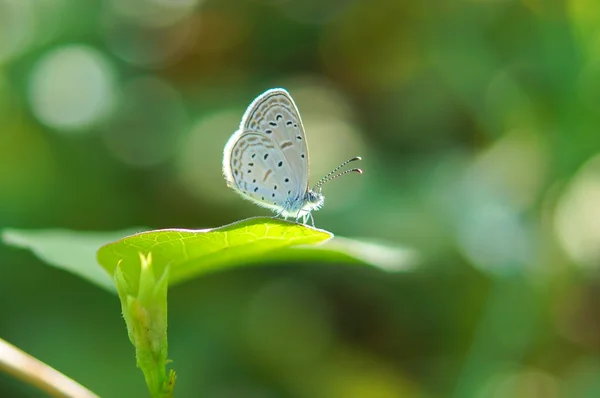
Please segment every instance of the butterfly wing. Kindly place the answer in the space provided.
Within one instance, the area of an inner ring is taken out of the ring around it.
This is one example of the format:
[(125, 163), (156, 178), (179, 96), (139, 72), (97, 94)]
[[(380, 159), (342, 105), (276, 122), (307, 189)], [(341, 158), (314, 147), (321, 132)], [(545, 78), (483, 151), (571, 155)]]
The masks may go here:
[(283, 210), (287, 199), (297, 197), (301, 194), (294, 185), (294, 173), (290, 166), (285, 160), (281, 151), (272, 139), (259, 132), (244, 131), (235, 133), (226, 145), (223, 168), (228, 185), (233, 188), (245, 198), (253, 201), (262, 206), (278, 211)]
[(288, 164), (294, 176), (294, 182), (299, 186), (295, 187), (303, 193), (307, 193), (309, 181), (309, 164), (308, 151), (304, 129), (298, 110), (289, 93), (285, 89), (277, 88), (267, 91), (255, 99), (248, 108), (242, 119), (240, 126), (240, 131), (248, 131), (257, 132), (271, 139), (274, 144), (279, 148), (284, 158), (284, 163)]

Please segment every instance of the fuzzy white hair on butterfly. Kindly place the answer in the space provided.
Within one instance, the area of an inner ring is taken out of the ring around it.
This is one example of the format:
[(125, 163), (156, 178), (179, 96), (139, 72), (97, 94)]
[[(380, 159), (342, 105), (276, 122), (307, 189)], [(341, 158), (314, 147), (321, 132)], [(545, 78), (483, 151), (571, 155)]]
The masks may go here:
[(301, 217), (305, 225), (310, 217), (313, 227), (314, 221), (311, 212), (319, 209), (324, 205), (323, 184), (343, 175), (353, 172), (362, 173), (361, 169), (355, 168), (336, 173), (349, 163), (360, 160), (360, 157), (354, 157), (344, 162), (318, 181), (313, 188), (309, 188), (309, 157), (305, 131), (297, 108), (291, 96), (285, 89), (276, 88), (268, 90), (256, 98), (249, 106), (243, 116), (238, 130), (231, 137), (224, 148), (223, 173), (228, 185), (243, 197), (263, 207), (273, 210), (278, 217), (293, 218), (298, 221)]

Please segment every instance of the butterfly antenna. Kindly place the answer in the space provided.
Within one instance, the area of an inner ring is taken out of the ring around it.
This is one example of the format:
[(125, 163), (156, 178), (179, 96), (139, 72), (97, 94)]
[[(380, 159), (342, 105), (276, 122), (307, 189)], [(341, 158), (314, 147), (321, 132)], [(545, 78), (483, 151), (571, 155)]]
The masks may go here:
[(348, 164), (352, 162), (357, 161), (362, 159), (361, 157), (357, 156), (346, 161), (341, 164), (334, 169), (318, 181), (315, 185), (313, 189), (314, 190), (320, 189), (324, 183), (325, 183), (346, 174), (353, 172), (357, 172), (362, 175), (362, 170), (357, 168), (345, 171), (336, 175), (334, 175), (336, 172)]

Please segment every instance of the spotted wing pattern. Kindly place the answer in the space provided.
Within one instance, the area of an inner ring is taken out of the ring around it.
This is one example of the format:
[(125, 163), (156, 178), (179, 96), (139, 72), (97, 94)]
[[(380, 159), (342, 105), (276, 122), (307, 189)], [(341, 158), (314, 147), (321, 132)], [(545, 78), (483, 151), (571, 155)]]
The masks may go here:
[(231, 177), (227, 182), (243, 196), (264, 207), (270, 208), (278, 212), (282, 210), (289, 199), (304, 196), (295, 180), (293, 171), (285, 161), (282, 152), (271, 139), (259, 133), (248, 133), (244, 134), (232, 145), (229, 166)]
[(240, 131), (257, 132), (271, 139), (280, 150), (284, 157), (283, 161), (288, 164), (294, 174), (294, 180), (300, 185), (303, 192), (308, 191), (309, 177), (309, 160), (305, 132), (298, 110), (292, 98), (286, 90), (278, 88), (269, 90), (256, 98), (248, 108), (242, 119)]

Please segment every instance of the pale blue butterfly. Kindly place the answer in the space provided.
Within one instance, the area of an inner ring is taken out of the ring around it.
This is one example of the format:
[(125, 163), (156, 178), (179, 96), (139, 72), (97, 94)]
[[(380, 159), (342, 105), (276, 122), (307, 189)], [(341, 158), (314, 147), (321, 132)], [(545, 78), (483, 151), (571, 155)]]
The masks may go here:
[(242, 119), (239, 129), (231, 136), (224, 149), (223, 172), (228, 185), (245, 198), (260, 206), (268, 208), (285, 218), (292, 217), (297, 221), (301, 218), (305, 224), (309, 218), (314, 222), (311, 212), (323, 207), (324, 199), (322, 188), (324, 183), (345, 174), (352, 172), (363, 173), (357, 168), (334, 174), (348, 163), (362, 159), (357, 157), (347, 160), (324, 177), (310, 190), (309, 185), (309, 157), (304, 128), (297, 108), (289, 93), (281, 88), (268, 90), (256, 98), (247, 109)]

